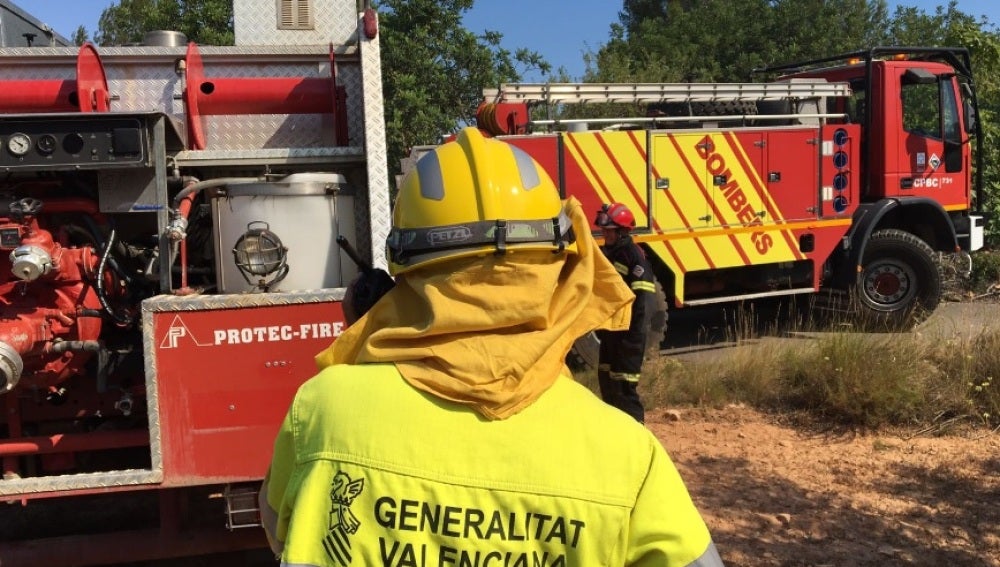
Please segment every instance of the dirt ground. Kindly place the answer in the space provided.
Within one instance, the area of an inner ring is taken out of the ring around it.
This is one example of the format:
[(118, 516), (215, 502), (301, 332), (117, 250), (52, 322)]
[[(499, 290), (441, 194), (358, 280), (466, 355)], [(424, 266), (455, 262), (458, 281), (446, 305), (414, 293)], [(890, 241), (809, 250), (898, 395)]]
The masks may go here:
[(647, 412), (647, 425), (669, 451), (703, 515), (727, 567), (824, 566), (834, 567), (910, 565), (1000, 567), (1000, 432), (981, 431), (935, 437), (914, 432), (864, 436), (802, 431), (746, 407), (733, 406), (720, 410), (655, 410)]

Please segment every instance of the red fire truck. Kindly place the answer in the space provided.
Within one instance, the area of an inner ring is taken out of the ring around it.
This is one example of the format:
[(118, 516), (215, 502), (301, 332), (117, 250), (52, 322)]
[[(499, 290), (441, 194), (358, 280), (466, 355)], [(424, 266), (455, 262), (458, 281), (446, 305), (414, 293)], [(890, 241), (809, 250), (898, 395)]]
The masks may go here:
[(5, 567), (110, 564), (267, 546), (257, 520), (256, 491), (268, 465), (274, 436), (297, 386), (316, 372), (313, 357), (344, 330), (343, 287), (359, 269), (338, 246), (343, 236), (373, 265), (384, 265), (384, 241), (390, 216), (377, 18), (355, 0), (300, 1), (234, 0), (235, 46), (197, 46), (175, 32), (153, 32), (141, 46), (0, 48), (0, 414), (0, 563)]
[[(594, 212), (605, 202), (624, 202), (637, 216), (635, 236), (650, 257), (670, 309), (805, 293), (828, 309), (846, 310), (858, 320), (897, 329), (934, 310), (942, 295), (940, 254), (967, 254), (983, 246), (984, 216), (973, 210), (981, 201), (981, 180), (970, 147), (981, 142), (969, 53), (964, 48), (880, 48), (768, 68), (771, 82), (702, 84), (508, 84), (488, 91), (476, 117), (480, 128), (525, 150), (543, 165), (566, 195), (573, 195)], [(552, 111), (569, 105), (621, 103), (617, 108), (642, 109), (640, 117), (556, 119)], [(542, 120), (540, 106), (550, 111)]]

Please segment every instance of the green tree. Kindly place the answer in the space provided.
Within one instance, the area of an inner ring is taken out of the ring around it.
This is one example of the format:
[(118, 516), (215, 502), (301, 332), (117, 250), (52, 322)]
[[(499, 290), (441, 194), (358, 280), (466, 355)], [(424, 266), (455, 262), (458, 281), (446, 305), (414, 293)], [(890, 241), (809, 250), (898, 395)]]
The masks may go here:
[(598, 81), (663, 82), (687, 81), (706, 82), (746, 82), (755, 68), (797, 59), (819, 57), (880, 43), (888, 22), (888, 11), (885, 0), (625, 0), (619, 23), (612, 26), (611, 40), (591, 57), (587, 79)]
[(389, 165), (390, 172), (398, 171), (400, 159), (406, 156), (412, 146), (435, 143), (464, 124), (473, 124), (476, 110), (482, 99), (482, 88), (504, 82), (520, 80), (522, 72), (536, 67), (543, 73), (550, 73), (550, 65), (538, 54), (525, 49), (509, 50), (501, 47), (502, 34), (491, 30), (479, 36), (462, 27), (462, 15), (473, 6), (473, 0), (381, 0), (376, 3), (380, 16), (382, 66)]
[(88, 33), (85, 27), (81, 25), (74, 32), (72, 40), (74, 44), (80, 46), (87, 42), (89, 39)]
[(619, 17), (622, 27), (630, 33), (638, 33), (642, 23), (651, 20), (661, 20), (665, 19), (667, 11), (667, 5), (671, 3), (666, 0), (623, 0), (623, 10), (619, 13)]
[(191, 42), (210, 45), (232, 45), (234, 41), (232, 0), (120, 0), (103, 11), (98, 22), (99, 29), (94, 38), (99, 45), (119, 45), (141, 42), (146, 32), (158, 30), (171, 30), (183, 32)]
[[(814, 58), (857, 49), (861, 46), (881, 43), (889, 19), (885, 0), (624, 0), (618, 22), (610, 25), (610, 40), (598, 50), (585, 55), (585, 80), (592, 82), (741, 82), (754, 80), (752, 70), (793, 60)], [(622, 109), (615, 105), (590, 105), (560, 108), (559, 118), (591, 118), (621, 115)], [(627, 111), (632, 115), (642, 115), (641, 107)]]

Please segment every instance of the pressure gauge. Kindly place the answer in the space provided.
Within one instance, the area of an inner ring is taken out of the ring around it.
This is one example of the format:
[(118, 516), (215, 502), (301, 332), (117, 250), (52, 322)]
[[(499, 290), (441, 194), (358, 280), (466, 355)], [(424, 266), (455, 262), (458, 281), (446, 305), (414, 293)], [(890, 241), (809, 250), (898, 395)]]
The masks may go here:
[(7, 143), (7, 147), (11, 154), (18, 156), (23, 156), (30, 150), (31, 144), (31, 140), (26, 134), (20, 133), (14, 133), (9, 139)]
[(39, 137), (36, 143), (36, 147), (41, 154), (46, 155), (50, 154), (55, 150), (57, 143), (55, 136), (48, 134), (44, 134)]

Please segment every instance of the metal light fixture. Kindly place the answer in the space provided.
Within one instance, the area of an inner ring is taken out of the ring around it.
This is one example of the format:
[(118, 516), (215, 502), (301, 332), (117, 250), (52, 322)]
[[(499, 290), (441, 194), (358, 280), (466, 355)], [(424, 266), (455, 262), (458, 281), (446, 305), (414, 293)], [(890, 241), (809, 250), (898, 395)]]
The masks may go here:
[(233, 249), (235, 263), (241, 274), (248, 283), (265, 292), (284, 278), (290, 269), (287, 263), (287, 248), (283, 246), (279, 237), (273, 232), (269, 230), (269, 225), (262, 221), (254, 221), (247, 224), (247, 230), (237, 241)]

